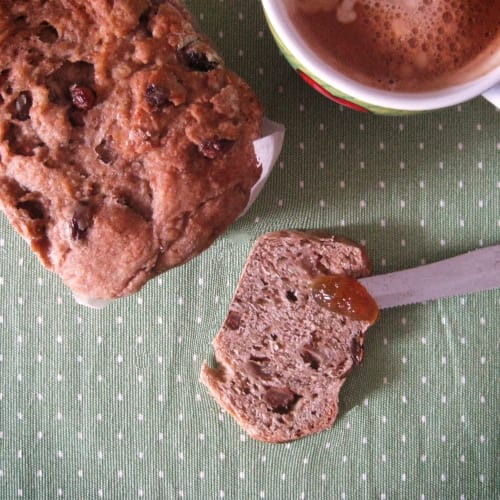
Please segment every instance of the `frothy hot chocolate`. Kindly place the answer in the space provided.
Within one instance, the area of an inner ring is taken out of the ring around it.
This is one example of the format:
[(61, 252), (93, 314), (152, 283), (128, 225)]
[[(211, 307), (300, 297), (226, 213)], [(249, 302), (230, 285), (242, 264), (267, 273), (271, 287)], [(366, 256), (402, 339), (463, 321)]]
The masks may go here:
[(500, 0), (286, 0), (290, 16), (296, 28), (311, 48), (315, 51), (330, 65), (362, 83), (388, 90), (410, 91), (436, 89), (474, 78), (500, 64)]

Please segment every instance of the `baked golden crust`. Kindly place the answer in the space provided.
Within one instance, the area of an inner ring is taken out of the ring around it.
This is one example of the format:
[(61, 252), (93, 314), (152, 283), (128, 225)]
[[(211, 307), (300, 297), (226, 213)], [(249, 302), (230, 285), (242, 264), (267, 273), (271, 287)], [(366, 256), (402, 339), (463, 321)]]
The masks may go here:
[(261, 175), (252, 144), (261, 132), (262, 109), (255, 95), (244, 81), (226, 68), (206, 37), (198, 32), (192, 17), (180, 0), (89, 0), (82, 2), (71, 0), (0, 1), (0, 207), (20, 234), (27, 239), (44, 264), (59, 275), (77, 293), (94, 298), (114, 298), (137, 291), (150, 277), (185, 262), (209, 246), (245, 208), (251, 188)]

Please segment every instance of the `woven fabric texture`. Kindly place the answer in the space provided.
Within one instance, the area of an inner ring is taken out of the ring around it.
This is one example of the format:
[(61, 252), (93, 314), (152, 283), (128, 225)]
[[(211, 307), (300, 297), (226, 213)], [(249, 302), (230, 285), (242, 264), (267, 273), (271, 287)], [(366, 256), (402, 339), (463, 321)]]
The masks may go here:
[(46, 499), (262, 499), (492, 499), (500, 496), (498, 458), (500, 290), (492, 291), (382, 311), (379, 321), (368, 331), (364, 364), (354, 370), (341, 391), (340, 414), (332, 429), (289, 444), (271, 445), (254, 441), (213, 401), (199, 381), (201, 363), (213, 357), (211, 343), (224, 319), (245, 261), (255, 239), (265, 232), (290, 228), (328, 230), (365, 243), (373, 260), (375, 273), (389, 272), (456, 255), (480, 247), (500, 243), (500, 112), (481, 98), (448, 109), (406, 117), (385, 117), (358, 113), (328, 101), (305, 84), (288, 65), (275, 46), (258, 0), (189, 0), (188, 6), (225, 57), (226, 63), (249, 82), (262, 100), (268, 117), (286, 126), (285, 147), (258, 201), (209, 250), (191, 262), (151, 281), (141, 292), (97, 311), (79, 306), (57, 277), (45, 270), (2, 215), (0, 227), (0, 498)]

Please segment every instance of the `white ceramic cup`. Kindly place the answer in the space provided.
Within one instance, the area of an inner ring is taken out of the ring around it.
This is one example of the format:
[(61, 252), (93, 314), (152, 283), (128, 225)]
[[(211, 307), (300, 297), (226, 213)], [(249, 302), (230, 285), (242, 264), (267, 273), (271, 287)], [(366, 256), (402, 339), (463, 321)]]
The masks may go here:
[(358, 82), (327, 64), (311, 49), (297, 30), (289, 16), (289, 12), (283, 0), (261, 0), (268, 25), (280, 49), (289, 62), (306, 82), (327, 97), (346, 106), (362, 111), (370, 111), (380, 114), (404, 114), (428, 111), (460, 104), (481, 95), (500, 109), (500, 53), (492, 57), (498, 57), (490, 71), (472, 80), (459, 84), (433, 91), (411, 92), (390, 91), (368, 86)]

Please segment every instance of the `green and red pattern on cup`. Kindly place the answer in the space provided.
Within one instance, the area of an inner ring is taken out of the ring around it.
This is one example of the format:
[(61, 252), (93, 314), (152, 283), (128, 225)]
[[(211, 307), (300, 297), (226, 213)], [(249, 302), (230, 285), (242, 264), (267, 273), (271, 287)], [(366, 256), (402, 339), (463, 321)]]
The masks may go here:
[(294, 56), (279, 37), (269, 20), (267, 19), (270, 30), (279, 48), (289, 63), (297, 72), (300, 77), (313, 88), (327, 98), (339, 104), (357, 111), (388, 115), (407, 115), (415, 112), (405, 110), (397, 110), (378, 106), (358, 100), (342, 92), (323, 81), (316, 76), (311, 74), (309, 70)]
[[(286, 12), (285, 3), (277, 0), (262, 0), (265, 17), (271, 33), (284, 56), (301, 78), (322, 95), (335, 102), (357, 111), (370, 112), (381, 115), (404, 115), (420, 113), (459, 104), (481, 95), (500, 108), (500, 65), (494, 66), (485, 73), (481, 73), (474, 79), (434, 91), (410, 92), (402, 92), (382, 91), (362, 85), (335, 70), (325, 69), (327, 65), (317, 61), (313, 54), (302, 51), (303, 41), (293, 28)], [(289, 47), (286, 38), (295, 48)], [(493, 63), (498, 57), (494, 55)]]

